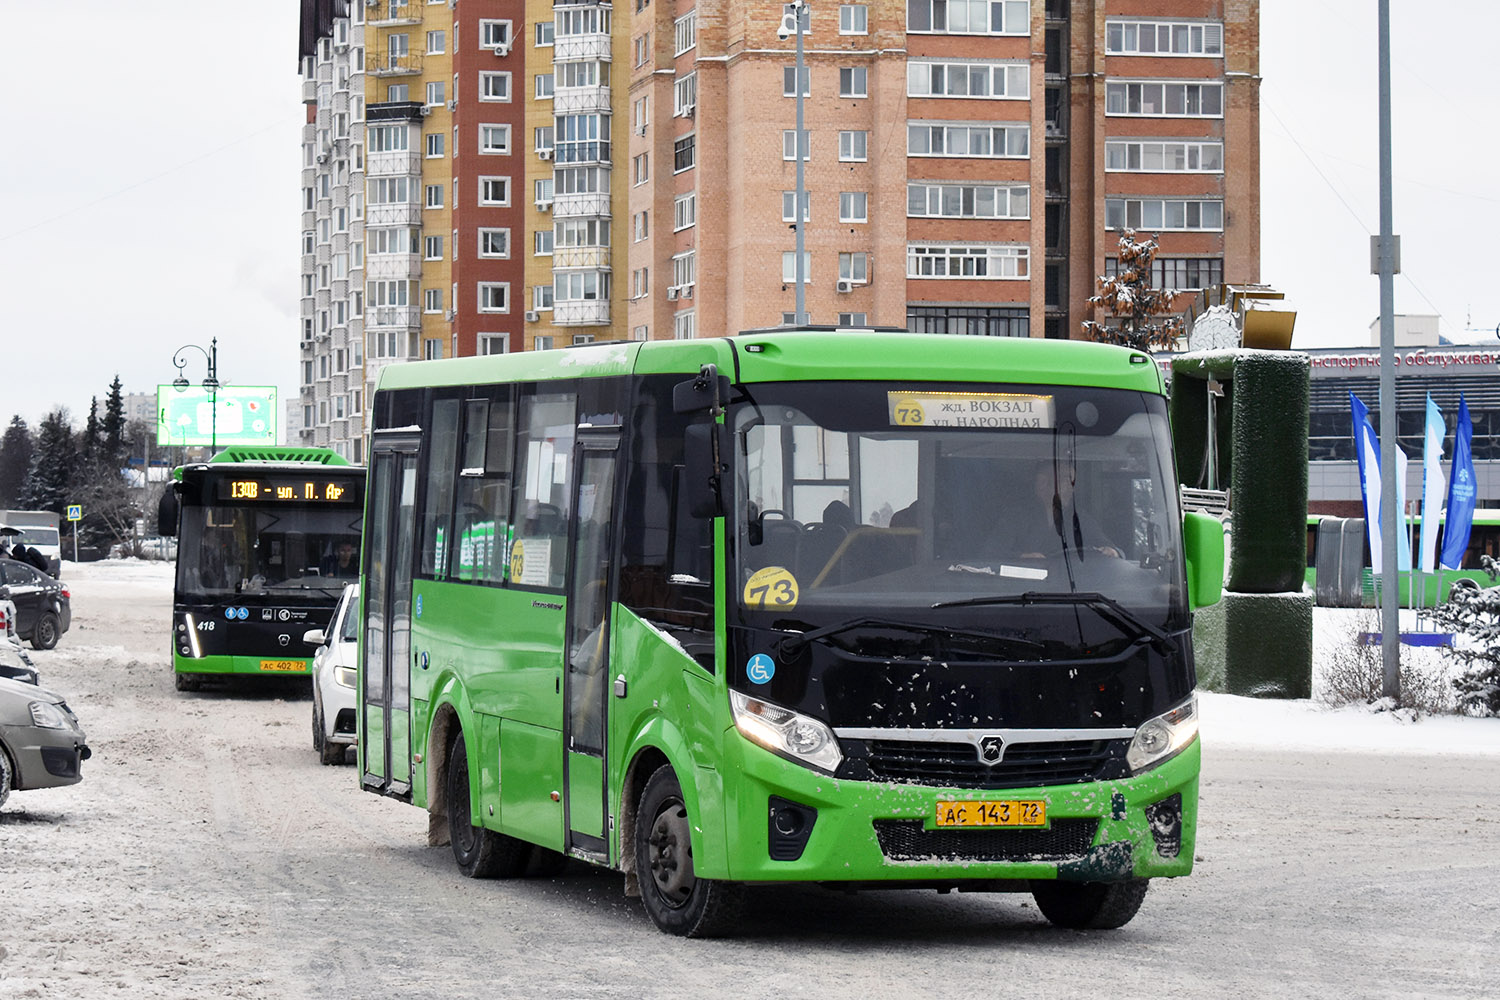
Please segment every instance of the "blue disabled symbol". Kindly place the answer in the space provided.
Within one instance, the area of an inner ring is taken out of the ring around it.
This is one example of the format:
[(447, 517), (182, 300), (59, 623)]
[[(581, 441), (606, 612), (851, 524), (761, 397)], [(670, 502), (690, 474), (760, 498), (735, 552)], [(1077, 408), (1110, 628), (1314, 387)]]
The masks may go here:
[(775, 663), (769, 655), (763, 653), (759, 653), (752, 656), (747, 664), (746, 671), (747, 677), (752, 683), (763, 684), (768, 682), (774, 677), (775, 669)]
[(248, 617), (248, 608), (243, 606), (237, 609), (236, 617), (240, 620), (246, 620)]

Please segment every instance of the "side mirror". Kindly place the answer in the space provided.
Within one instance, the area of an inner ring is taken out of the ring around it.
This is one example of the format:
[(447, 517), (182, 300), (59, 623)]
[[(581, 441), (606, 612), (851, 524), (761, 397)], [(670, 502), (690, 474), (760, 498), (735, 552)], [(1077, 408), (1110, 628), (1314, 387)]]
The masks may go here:
[(313, 629), (305, 632), (302, 638), (304, 643), (313, 646), (320, 646), (326, 643), (326, 638), (324, 630), (320, 629)]
[(1213, 605), (1221, 599), (1223, 587), (1225, 555), (1223, 525), (1216, 517), (1199, 512), (1187, 512), (1184, 516), (1183, 530), (1189, 603), (1191, 610)]
[(179, 503), (175, 489), (169, 485), (159, 501), (157, 515), (157, 535), (164, 537), (175, 537), (177, 530), (179, 511)]
[[(723, 463), (729, 452), (723, 441), (721, 425), (712, 423), (690, 425), (684, 431), (684, 469), (681, 494), (678, 500), (693, 518), (712, 518), (723, 513), (722, 483), (727, 467)], [(715, 437), (719, 439), (719, 465), (715, 464)]]
[(675, 413), (682, 414), (711, 411), (728, 403), (731, 384), (728, 376), (718, 375), (716, 365), (703, 365), (698, 376), (675, 385), (673, 393), (673, 409)]

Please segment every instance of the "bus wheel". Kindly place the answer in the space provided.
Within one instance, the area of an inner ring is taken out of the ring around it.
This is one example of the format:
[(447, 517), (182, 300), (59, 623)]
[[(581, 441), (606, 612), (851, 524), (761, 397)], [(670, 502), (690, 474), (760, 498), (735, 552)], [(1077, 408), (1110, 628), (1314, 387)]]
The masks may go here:
[(200, 675), (176, 672), (174, 675), (174, 681), (175, 689), (180, 692), (192, 692), (200, 690), (201, 686), (201, 679)]
[(1032, 883), (1032, 893), (1041, 912), (1055, 926), (1074, 929), (1115, 929), (1123, 926), (1131, 920), (1140, 908), (1149, 884), (1145, 878), (1123, 882), (1101, 883), (1049, 881)]
[(709, 937), (724, 933), (738, 921), (742, 890), (737, 885), (695, 877), (690, 838), (691, 824), (678, 780), (669, 766), (662, 766), (649, 778), (642, 794), (635, 826), (635, 863), (643, 904), (656, 926), (664, 932), (687, 937)]
[(447, 803), (451, 846), (460, 872), (468, 878), (509, 878), (519, 876), (524, 870), (530, 853), (528, 844), (474, 824), (471, 809), (470, 787), (465, 738), (460, 730), (450, 744), (446, 780)]

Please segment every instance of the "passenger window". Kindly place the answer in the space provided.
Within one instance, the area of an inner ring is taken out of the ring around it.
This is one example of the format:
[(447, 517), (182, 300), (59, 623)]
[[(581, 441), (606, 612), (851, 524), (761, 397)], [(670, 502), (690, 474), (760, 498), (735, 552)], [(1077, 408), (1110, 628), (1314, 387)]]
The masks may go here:
[(562, 589), (565, 577), (573, 446), (576, 423), (576, 393), (538, 393), (522, 396), (517, 434), (519, 467), (515, 491), (513, 542), (509, 558), (508, 577), (513, 584), (550, 589)]
[(509, 387), (495, 387), (487, 398), (471, 399), (465, 402), (461, 458), (457, 492), (455, 577), (462, 580), (489, 583), (502, 583), (506, 578), (507, 544), (510, 530), (511, 394)]
[(453, 482), (458, 430), (459, 400), (448, 399), (435, 401), (428, 449), (420, 563), (419, 573), (441, 579), (449, 574), (448, 555), (452, 548)]

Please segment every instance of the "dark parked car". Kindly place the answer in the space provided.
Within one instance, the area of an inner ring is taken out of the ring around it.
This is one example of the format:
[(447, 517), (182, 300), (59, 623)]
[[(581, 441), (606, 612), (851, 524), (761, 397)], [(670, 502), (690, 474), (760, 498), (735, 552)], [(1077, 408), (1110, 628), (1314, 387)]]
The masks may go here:
[(69, 629), (71, 622), (71, 595), (66, 585), (31, 566), (11, 559), (0, 559), (0, 599), (12, 601), (16, 611), (15, 631), (20, 639), (30, 641), (33, 647), (40, 650), (53, 648), (61, 635)]

